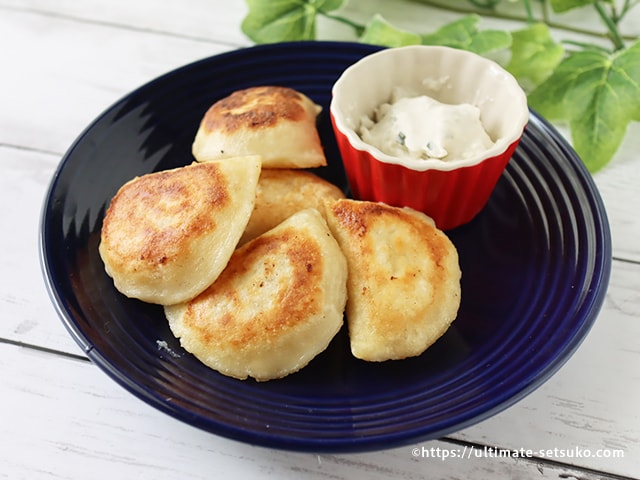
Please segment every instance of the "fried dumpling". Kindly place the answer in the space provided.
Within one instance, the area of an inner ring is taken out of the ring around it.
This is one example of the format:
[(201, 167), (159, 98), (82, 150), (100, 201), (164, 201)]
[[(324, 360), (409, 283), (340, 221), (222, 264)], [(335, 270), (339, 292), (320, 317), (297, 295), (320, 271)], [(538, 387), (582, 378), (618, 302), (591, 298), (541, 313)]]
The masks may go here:
[(195, 163), (179, 168), (152, 173), (137, 177), (123, 185), (113, 198), (104, 218), (99, 249), (107, 274), (111, 276), (117, 289), (124, 295), (152, 303), (164, 305), (183, 302), (199, 294), (215, 280), (229, 260), (249, 220), (253, 207), (261, 165), (259, 155), (203, 164)]
[(456, 248), (444, 233), (436, 228), (429, 217), (412, 209), (393, 207), (380, 203), (343, 199), (327, 206), (327, 220), (333, 234), (339, 243), (347, 259), (349, 271), (348, 286), (347, 318), (351, 349), (354, 356), (367, 361), (381, 361), (399, 359), (420, 355), (447, 330), (456, 317), (460, 302), (460, 281), (461, 275)]
[(192, 147), (193, 156), (200, 162), (242, 155), (258, 154), (262, 156), (263, 168), (306, 168), (326, 165), (326, 160), (316, 126), (316, 118), (321, 108), (305, 95), (291, 88), (276, 86), (258, 86), (237, 91), (213, 104), (204, 115), (197, 131)]
[(308, 208), (315, 208), (324, 213), (324, 201), (344, 198), (344, 194), (338, 187), (314, 174), (303, 170), (291, 169), (263, 169), (258, 184), (254, 210), (244, 233), (240, 241), (241, 245), (271, 229), (298, 211)]
[(297, 213), (276, 227), (236, 250), (225, 270), (209, 288), (189, 302), (164, 308), (172, 333), (180, 339), (181, 345), (206, 365), (226, 375), (240, 379), (252, 377), (259, 381), (280, 378), (299, 370), (326, 348), (343, 324), (343, 312), (346, 300), (346, 261), (336, 241), (331, 235), (324, 219), (316, 209), (309, 209)]

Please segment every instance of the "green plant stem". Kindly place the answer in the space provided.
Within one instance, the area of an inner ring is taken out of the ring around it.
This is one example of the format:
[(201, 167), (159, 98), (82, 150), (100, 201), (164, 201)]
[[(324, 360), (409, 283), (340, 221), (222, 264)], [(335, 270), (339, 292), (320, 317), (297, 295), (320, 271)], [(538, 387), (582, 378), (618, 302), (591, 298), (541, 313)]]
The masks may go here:
[(636, 0), (626, 0), (623, 8), (622, 11), (619, 16), (619, 19), (623, 18), (627, 13), (627, 12), (640, 3), (640, 1)]
[(604, 7), (600, 1), (595, 1), (593, 5), (602, 20), (606, 26), (609, 32), (609, 36), (614, 45), (615, 49), (618, 50), (623, 49), (625, 45), (616, 24), (610, 15), (606, 11)]
[(531, 24), (535, 22), (535, 17), (534, 17), (531, 5), (530, 0), (524, 0), (525, 9), (527, 16), (527, 22)]
[(549, 8), (549, 4), (550, 3), (545, 0), (544, 0), (540, 2), (543, 22), (548, 25), (551, 23), (550, 18)]
[(611, 9), (611, 17), (614, 22), (617, 25), (627, 13), (630, 10), (636, 5), (638, 4), (638, 0), (625, 0), (625, 1), (619, 13), (618, 14), (617, 8), (615, 3), (612, 3), (610, 7)]
[(578, 47), (583, 50), (587, 50), (589, 49), (596, 50), (607, 53), (612, 53), (609, 49), (596, 45), (583, 42), (576, 41), (570, 40), (562, 40), (562, 44), (571, 45)]
[(344, 17), (321, 11), (317, 13), (319, 13), (325, 17), (340, 23), (342, 23), (354, 29), (356, 35), (359, 36), (364, 32), (365, 26)]
[(472, 4), (480, 8), (488, 9), (492, 9), (502, 0), (485, 0), (484, 2), (477, 0), (469, 0)]
[[(545, 13), (542, 20), (548, 27), (569, 32), (601, 39), (608, 37), (606, 33), (598, 32), (591, 30), (576, 27), (558, 22), (551, 21)], [(463, 7), (458, 7), (444, 2), (429, 0), (412, 0), (415, 2), (442, 10), (447, 11), (464, 14), (469, 14), (480, 13), (476, 10)], [(523, 22), (528, 22), (527, 16), (506, 14), (492, 10), (485, 12), (481, 12), (482, 16), (502, 20), (507, 20)], [(619, 35), (622, 40), (636, 41), (638, 37), (634, 35)], [(634, 4), (640, 3), (638, 2), (631, 2)]]

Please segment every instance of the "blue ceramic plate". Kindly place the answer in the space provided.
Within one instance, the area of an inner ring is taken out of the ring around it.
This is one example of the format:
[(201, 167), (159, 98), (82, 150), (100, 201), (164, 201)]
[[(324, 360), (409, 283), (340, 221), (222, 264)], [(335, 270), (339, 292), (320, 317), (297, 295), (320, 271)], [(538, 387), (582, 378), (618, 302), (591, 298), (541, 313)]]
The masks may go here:
[(346, 67), (377, 48), (360, 44), (318, 42), (269, 45), (238, 50), (191, 64), (158, 78), (123, 98), (92, 123), (67, 152), (54, 176), (44, 205), (41, 232), (42, 260), (51, 295), (68, 330), (91, 360), (122, 386), (152, 406), (196, 427), (230, 438), (270, 447), (318, 452), (374, 450), (436, 438), (478, 422), (511, 405), (542, 384), (570, 357), (588, 332), (602, 304), (609, 278), (611, 255), (610, 235), (604, 208), (593, 182), (577, 156), (554, 129), (532, 112), (530, 124), (486, 208), (472, 222), (448, 233), (459, 250), (462, 272), (462, 302), (458, 317), (448, 332), (420, 358), (372, 365), (352, 358), (345, 330), (339, 333), (328, 349), (303, 370), (281, 380), (262, 383), (229, 379), (206, 367), (182, 349), (170, 332), (161, 308), (119, 295), (105, 272), (97, 250), (104, 211), (118, 188), (134, 176), (191, 163), (190, 146), (202, 115), (213, 102), (239, 88), (260, 84), (286, 85), (304, 92), (324, 107), (318, 125), (331, 165), (316, 172), (347, 191), (348, 187), (328, 118), (331, 85)]

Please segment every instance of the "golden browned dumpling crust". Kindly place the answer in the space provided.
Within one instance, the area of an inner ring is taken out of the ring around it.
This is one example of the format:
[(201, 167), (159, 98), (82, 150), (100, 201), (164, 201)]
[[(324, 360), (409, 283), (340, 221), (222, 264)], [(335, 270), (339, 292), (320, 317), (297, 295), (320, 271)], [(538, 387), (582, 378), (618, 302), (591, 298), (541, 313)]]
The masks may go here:
[(236, 250), (224, 271), (210, 287), (190, 302), (164, 308), (171, 329), (186, 350), (192, 353), (206, 365), (226, 375), (241, 379), (252, 377), (260, 381), (280, 378), (297, 371), (325, 349), (343, 324), (343, 312), (346, 301), (346, 261), (337, 243), (330, 233), (325, 221), (318, 211), (309, 209), (297, 213), (278, 226)]
[(278, 86), (260, 86), (237, 91), (213, 104), (207, 111), (202, 119), (192, 147), (193, 156), (200, 162), (236, 156), (258, 154), (262, 156), (264, 168), (306, 168), (327, 165), (316, 126), (316, 118), (321, 108), (303, 94), (292, 89)]
[(328, 206), (327, 220), (347, 259), (349, 272), (348, 285), (347, 319), (352, 353), (355, 357), (369, 361), (381, 361), (411, 357), (421, 354), (445, 332), (456, 317), (460, 302), (460, 271), (456, 249), (446, 235), (435, 227), (433, 221), (425, 215), (410, 209), (393, 207), (380, 203), (342, 199)]
[(144, 175), (127, 182), (114, 196), (104, 218), (99, 249), (107, 273), (113, 278), (116, 288), (124, 294), (150, 303), (165, 304), (179, 303), (194, 297), (212, 283), (227, 263), (251, 215), (260, 171), (260, 158), (255, 156), (202, 164), (195, 163), (184, 167)]
[(264, 169), (261, 173), (258, 185), (254, 210), (244, 233), (240, 241), (241, 245), (252, 239), (273, 228), (296, 212), (309, 208), (315, 208), (324, 214), (324, 202), (344, 198), (344, 193), (336, 186), (312, 173), (303, 170), (285, 169)]

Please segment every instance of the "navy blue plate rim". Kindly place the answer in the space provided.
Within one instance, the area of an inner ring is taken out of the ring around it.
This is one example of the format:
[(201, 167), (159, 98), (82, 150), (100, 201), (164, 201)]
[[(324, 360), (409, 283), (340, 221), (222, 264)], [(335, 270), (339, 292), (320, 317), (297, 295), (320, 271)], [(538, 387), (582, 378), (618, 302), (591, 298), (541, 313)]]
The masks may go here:
[[(514, 404), (546, 381), (570, 358), (592, 327), (604, 300), (611, 270), (611, 238), (605, 209), (594, 182), (577, 155), (552, 126), (532, 111), (530, 124), (488, 207), (468, 225), (447, 233), (460, 248), (464, 282), (466, 265), (473, 276), (487, 266), (476, 265), (469, 245), (480, 240), (492, 259), (501, 259), (502, 253), (492, 252), (491, 228), (502, 228), (514, 236), (519, 228), (529, 229), (539, 243), (516, 237), (531, 259), (508, 247), (508, 254), (527, 267), (528, 274), (518, 287), (535, 302), (523, 307), (511, 300), (508, 306), (492, 308), (475, 299), (463, 307), (463, 324), (432, 347), (440, 351), (423, 359), (431, 361), (450, 347), (456, 352), (441, 371), (430, 363), (423, 377), (419, 376), (422, 359), (405, 361), (413, 371), (396, 384), (394, 367), (382, 366), (390, 386), (401, 388), (399, 392), (379, 390), (356, 375), (375, 374), (376, 369), (343, 358), (344, 339), (311, 370), (327, 383), (339, 378), (335, 396), (322, 395), (301, 371), (274, 385), (236, 381), (213, 373), (205, 388), (194, 387), (190, 372), (180, 370), (190, 359), (171, 338), (147, 339), (156, 326), (122, 336), (123, 326), (105, 316), (112, 293), (106, 289), (96, 266), (95, 237), (105, 205), (89, 205), (81, 218), (73, 209), (82, 210), (82, 195), (72, 200), (80, 205), (69, 205), (69, 190), (82, 179), (78, 158), (81, 152), (89, 163), (106, 143), (100, 141), (111, 133), (106, 123), (117, 126), (129, 115), (137, 125), (146, 113), (143, 99), (154, 91), (191, 78), (194, 74), (256, 62), (313, 59), (321, 66), (341, 68), (380, 47), (342, 42), (292, 42), (239, 49), (199, 61), (172, 71), (144, 85), (122, 98), (90, 124), (67, 151), (52, 179), (41, 213), (40, 258), (48, 292), (67, 330), (89, 358), (121, 386), (153, 407), (193, 426), (229, 438), (253, 444), (298, 451), (341, 452), (377, 450), (437, 438), (479, 422)], [(510, 330), (491, 323), (501, 343), (488, 337), (476, 342), (474, 335), (484, 335), (471, 320), (491, 319), (503, 312), (537, 320), (531, 324), (514, 322)], [(284, 72), (282, 81), (311, 87), (310, 97), (329, 85), (337, 73), (299, 75), (290, 71)], [(164, 153), (145, 144), (140, 169), (162, 169), (162, 163), (151, 164)], [(465, 366), (471, 360), (487, 360), (487, 365), (472, 365), (478, 381), (456, 373), (456, 361)], [(550, 347), (534, 330), (560, 328), (559, 339)], [(441, 415), (428, 398), (448, 400), (453, 412)], [(527, 211), (506, 212), (501, 194), (506, 200), (526, 204)], [(542, 299), (549, 292), (544, 288), (558, 288), (574, 297)], [(240, 87), (235, 83), (216, 88), (214, 93), (221, 97)], [(474, 395), (453, 399), (448, 396), (448, 386), (458, 394), (468, 387)], [(334, 358), (347, 362), (350, 376), (342, 374)], [(509, 345), (530, 350), (530, 361)], [(502, 365), (503, 358), (521, 361), (516, 366)], [(505, 285), (510, 274), (506, 266), (500, 271)], [(495, 378), (498, 366), (504, 367), (505, 378)], [(277, 67), (270, 67), (270, 76), (280, 79)], [(240, 70), (234, 74), (242, 81), (249, 75)], [(227, 407), (228, 400), (237, 400), (238, 407)], [(125, 353), (116, 349), (122, 345), (133, 348)], [(340, 187), (347, 188), (340, 170)], [(321, 98), (327, 111), (327, 92)], [(539, 285), (539, 280), (548, 281), (550, 286)], [(559, 260), (565, 267), (552, 268)], [(211, 396), (221, 397), (208, 405)], [(131, 303), (116, 307), (130, 309)], [(143, 109), (133, 113), (132, 105)], [(144, 128), (159, 129), (151, 123)], [(83, 281), (93, 285), (85, 290)], [(575, 280), (574, 287), (563, 284)], [(134, 357), (139, 351), (144, 361)], [(171, 398), (172, 388), (179, 394)]]

